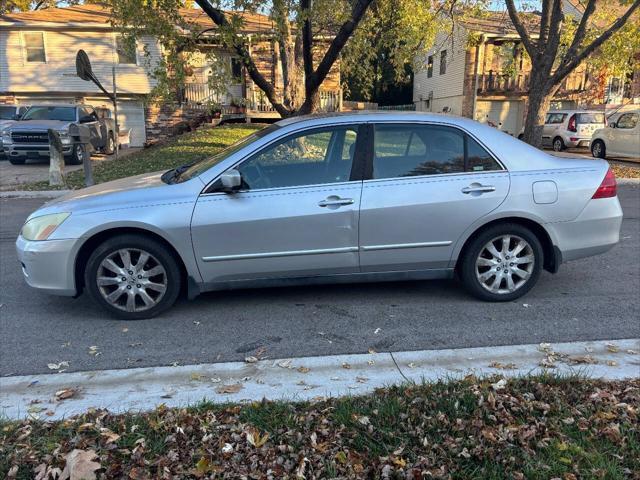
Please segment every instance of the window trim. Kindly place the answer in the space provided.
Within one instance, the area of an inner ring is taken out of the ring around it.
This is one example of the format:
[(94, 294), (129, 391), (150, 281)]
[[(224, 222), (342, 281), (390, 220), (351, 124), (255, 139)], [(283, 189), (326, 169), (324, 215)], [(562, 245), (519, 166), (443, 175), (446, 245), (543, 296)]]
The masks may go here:
[(306, 133), (330, 129), (343, 128), (347, 129), (351, 127), (357, 130), (357, 135), (355, 151), (349, 180), (340, 182), (311, 184), (303, 185), (265, 188), (249, 190), (239, 190), (233, 193), (248, 193), (283, 190), (306, 188), (322, 188), (328, 186), (342, 185), (362, 182), (366, 174), (367, 160), (365, 154), (368, 149), (368, 143), (373, 144), (372, 139), (369, 142), (368, 127), (368, 122), (347, 122), (328, 125), (316, 125), (304, 127), (290, 132), (286, 134), (273, 139), (266, 144), (250, 152), (242, 158), (236, 161), (211, 180), (202, 191), (201, 196), (218, 195), (234, 195), (224, 192), (213, 190), (221, 175), (230, 169), (234, 169), (243, 163), (250, 160), (275, 144)]
[(138, 66), (139, 64), (137, 44), (137, 40), (136, 40), (133, 53), (135, 58), (133, 63), (126, 62), (124, 63), (120, 62), (118, 50), (118, 39), (123, 38), (123, 34), (114, 33), (113, 40), (114, 56), (115, 64), (119, 66)]
[[(431, 178), (435, 178), (458, 175), (471, 175), (503, 173), (509, 173), (509, 171), (503, 163), (497, 157), (491, 149), (483, 142), (470, 132), (459, 126), (441, 122), (425, 121), (414, 121), (414, 122), (403, 120), (405, 121), (375, 121), (369, 122), (371, 132), (369, 133), (371, 147), (367, 153), (367, 176), (362, 180), (365, 182), (405, 181), (409, 181), (417, 179)], [(390, 177), (377, 179), (373, 177), (374, 133), (376, 125), (410, 125), (433, 126), (446, 127), (458, 130), (463, 135), (465, 162), (465, 172), (459, 172), (435, 174), (419, 175), (407, 177)], [(467, 151), (467, 136), (471, 138), (481, 146), (501, 168), (500, 170), (467, 171), (468, 164)]]
[[(22, 31), (20, 37), (22, 49), (23, 61), (23, 65), (34, 64), (40, 64), (40, 65), (48, 63), (47, 48), (47, 43), (46, 38), (45, 31), (41, 30), (28, 30), (26, 31)], [(28, 61), (27, 49), (28, 49), (25, 38), (25, 34), (36, 34), (38, 33), (42, 35), (43, 47), (42, 47), (44, 55), (44, 61)]]
[(440, 52), (440, 55), (439, 75), (446, 75), (447, 71), (447, 60), (448, 56), (447, 49), (445, 49)]

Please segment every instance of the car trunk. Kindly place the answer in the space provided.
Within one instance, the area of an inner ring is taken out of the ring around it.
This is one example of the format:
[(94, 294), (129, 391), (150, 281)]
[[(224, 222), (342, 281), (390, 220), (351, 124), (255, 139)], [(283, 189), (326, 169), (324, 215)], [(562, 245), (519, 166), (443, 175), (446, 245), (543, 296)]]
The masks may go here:
[(583, 137), (590, 137), (596, 130), (605, 127), (605, 118), (603, 113), (578, 113), (576, 116), (576, 124), (577, 132), (578, 136)]

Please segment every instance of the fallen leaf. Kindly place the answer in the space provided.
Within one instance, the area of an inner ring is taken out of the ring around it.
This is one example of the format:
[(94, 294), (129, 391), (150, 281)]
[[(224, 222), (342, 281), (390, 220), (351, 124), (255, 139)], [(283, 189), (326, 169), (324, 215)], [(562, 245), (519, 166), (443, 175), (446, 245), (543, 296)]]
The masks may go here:
[(529, 308), (530, 306), (530, 304), (524, 303), (522, 306), (525, 308)]
[(55, 393), (55, 397), (57, 401), (68, 399), (73, 397), (78, 393), (77, 389), (71, 388), (66, 388)]
[(610, 360), (606, 362), (608, 366), (612, 367), (616, 367), (618, 366), (618, 362), (611, 360)]
[(361, 416), (356, 418), (359, 423), (366, 426), (370, 425), (370, 420), (368, 416)]
[(120, 437), (120, 435), (114, 432), (107, 428), (102, 428), (101, 431), (101, 436), (104, 438), (106, 443), (112, 443), (117, 442), (117, 441)]
[(216, 388), (216, 392), (220, 394), (231, 394), (238, 393), (243, 388), (242, 384), (237, 383), (237, 384), (226, 385), (222, 385)]
[(200, 381), (204, 379), (205, 378), (204, 375), (197, 373), (193, 373), (190, 375), (190, 379), (193, 381)]
[(83, 450), (75, 449), (66, 455), (65, 460), (65, 467), (60, 476), (60, 480), (95, 480), (96, 476), (95, 471), (101, 468), (100, 464), (94, 461), (97, 457), (95, 450)]
[(369, 348), (368, 351), (369, 354), (375, 354), (377, 353), (375, 349), (371, 348)]
[(501, 390), (505, 388), (507, 383), (506, 380), (507, 379), (500, 379), (498, 382), (491, 384), (491, 387), (495, 390)]
[(619, 352), (619, 347), (616, 345), (612, 343), (607, 343), (606, 346), (607, 350), (612, 353), (616, 353)]
[(626, 352), (628, 354), (632, 355), (636, 355), (640, 354), (640, 352), (636, 350), (631, 349), (627, 349)]
[(304, 374), (308, 373), (311, 370), (307, 367), (301, 366), (297, 368), (297, 371)]
[(290, 360), (285, 360), (278, 363), (277, 365), (282, 368), (290, 368), (292, 361), (292, 360), (288, 359)]
[(569, 359), (572, 363), (577, 364), (597, 364), (598, 362), (597, 360), (590, 355), (586, 355), (582, 356), (579, 356), (569, 357)]
[(408, 368), (413, 369), (417, 367), (417, 366), (414, 362), (410, 362), (407, 366)]
[(228, 443), (225, 443), (221, 450), (223, 454), (228, 454), (232, 452), (233, 452), (234, 449), (232, 444)]
[(97, 356), (101, 354), (102, 353), (98, 350), (98, 346), (93, 345), (95, 346), (89, 346), (89, 354), (95, 356)]
[(346, 369), (350, 369), (352, 368), (350, 364), (346, 362), (342, 363), (342, 368)]
[(124, 327), (123, 329), (122, 327), (122, 332), (125, 333), (129, 331), (130, 330), (126, 327)]
[(507, 363), (505, 364), (500, 362), (494, 361), (489, 364), (489, 367), (497, 369), (515, 369), (517, 368), (516, 364), (512, 363)]
[(258, 358), (254, 356), (248, 356), (243, 360), (247, 363), (254, 363), (258, 362)]
[(263, 446), (269, 438), (269, 434), (270, 433), (266, 432), (262, 434), (256, 429), (252, 429), (246, 433), (246, 438), (248, 443), (254, 447), (259, 448)]
[(376, 335), (381, 331), (381, 328), (376, 328), (374, 332), (375, 336)]
[(60, 370), (61, 368), (65, 368), (69, 367), (69, 362), (65, 361), (62, 361), (62, 362), (55, 364), (57, 363), (50, 363), (47, 365), (49, 369), (54, 370)]
[(357, 376), (356, 378), (356, 382), (361, 383), (366, 383), (369, 379), (367, 377), (363, 377)]

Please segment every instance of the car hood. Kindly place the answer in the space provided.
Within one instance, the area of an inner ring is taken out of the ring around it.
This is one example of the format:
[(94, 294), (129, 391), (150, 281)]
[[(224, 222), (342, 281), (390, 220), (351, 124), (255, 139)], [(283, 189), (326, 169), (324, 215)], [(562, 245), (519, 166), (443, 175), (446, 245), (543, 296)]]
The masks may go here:
[(7, 120), (3, 119), (1, 120), (0, 121), (0, 131), (14, 123), (15, 123), (15, 120)]
[(31, 131), (29, 130), (39, 131), (51, 129), (58, 130), (67, 129), (71, 123), (75, 122), (52, 120), (27, 120), (25, 121), (15, 121), (12, 126), (12, 130), (20, 130)]
[(64, 212), (71, 212), (81, 214), (151, 205), (196, 198), (204, 185), (201, 180), (197, 177), (187, 182), (176, 184), (166, 184), (161, 179), (163, 172), (153, 172), (103, 183), (71, 192), (47, 203), (40, 209), (32, 214), (29, 218), (51, 213)]

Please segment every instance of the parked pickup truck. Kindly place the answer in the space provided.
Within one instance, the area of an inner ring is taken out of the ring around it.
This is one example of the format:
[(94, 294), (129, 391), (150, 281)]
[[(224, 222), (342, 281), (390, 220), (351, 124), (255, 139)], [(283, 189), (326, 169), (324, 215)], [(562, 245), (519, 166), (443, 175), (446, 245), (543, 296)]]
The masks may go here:
[(114, 119), (108, 118), (100, 118), (93, 107), (86, 105), (37, 105), (31, 107), (22, 115), (21, 119), (4, 128), (1, 133), (3, 149), (10, 162), (15, 165), (25, 163), (27, 159), (49, 157), (48, 130), (53, 129), (59, 133), (63, 146), (63, 153), (66, 163), (73, 164), (80, 164), (84, 161), (85, 151), (80, 144), (74, 143), (69, 133), (69, 128), (73, 123), (88, 126), (90, 133), (91, 149), (109, 154), (114, 153), (116, 146), (116, 132)]
[[(0, 104), (0, 132), (21, 117), (23, 113), (25, 113), (29, 106), (23, 105), (13, 105), (15, 104), (8, 105)], [(0, 160), (5, 158), (2, 142), (2, 138), (0, 135)]]

